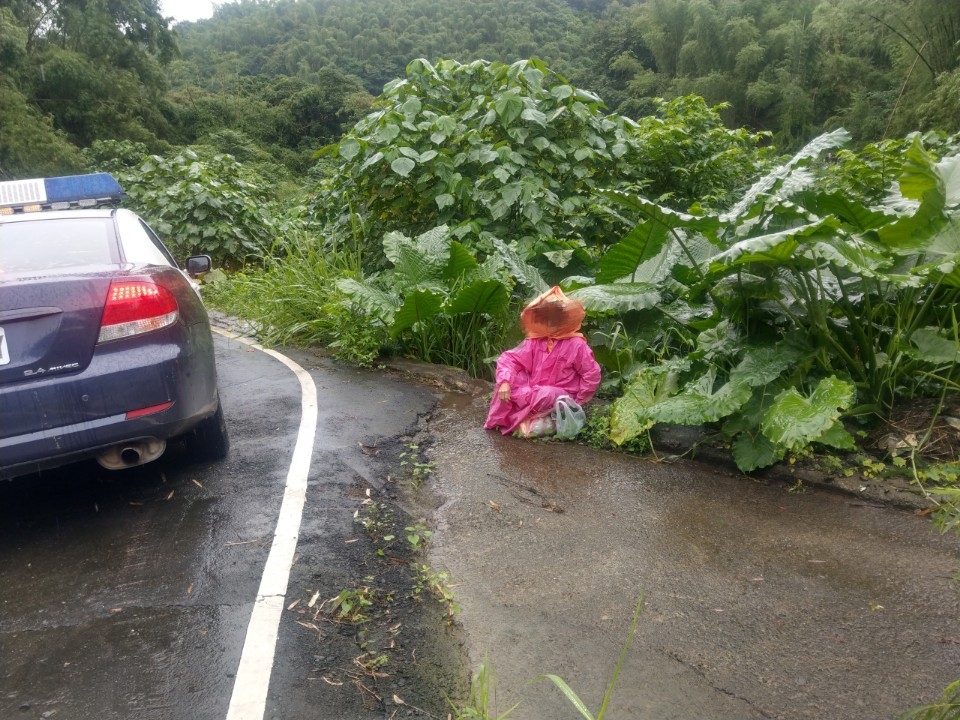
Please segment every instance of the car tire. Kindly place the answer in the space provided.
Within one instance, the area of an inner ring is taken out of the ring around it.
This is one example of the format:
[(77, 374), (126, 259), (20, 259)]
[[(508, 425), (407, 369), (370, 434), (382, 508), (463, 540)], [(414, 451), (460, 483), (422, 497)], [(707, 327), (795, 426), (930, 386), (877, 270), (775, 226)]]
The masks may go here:
[(187, 449), (193, 460), (200, 462), (208, 462), (222, 460), (228, 455), (230, 444), (229, 437), (221, 404), (218, 397), (217, 409), (214, 414), (204, 419), (191, 431), (186, 436)]

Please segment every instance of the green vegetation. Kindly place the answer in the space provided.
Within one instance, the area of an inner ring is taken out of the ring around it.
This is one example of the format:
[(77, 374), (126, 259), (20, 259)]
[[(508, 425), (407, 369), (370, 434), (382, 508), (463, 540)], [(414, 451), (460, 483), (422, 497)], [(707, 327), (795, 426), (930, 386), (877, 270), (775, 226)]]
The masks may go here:
[(635, 635), (643, 605), (644, 598), (642, 594), (637, 603), (629, 632), (599, 708), (596, 714), (591, 713), (583, 701), (563, 679), (553, 674), (548, 674), (537, 679), (548, 679), (555, 685), (586, 720), (602, 720), (605, 714), (627, 655), (630, 646)]
[[(362, 625), (369, 621), (369, 612), (377, 600), (376, 590), (367, 585), (342, 590), (336, 597), (331, 599), (329, 605), (331, 613), (335, 613), (336, 618), (340, 621), (352, 625)], [(368, 582), (373, 582), (373, 578), (368, 578)]]
[(580, 88), (590, 88), (610, 110), (638, 121), (654, 112), (659, 100), (698, 95), (721, 107), (726, 125), (772, 133), (778, 146), (791, 150), (826, 130), (845, 126), (859, 144), (904, 136), (910, 131), (958, 127), (960, 7), (940, 0), (739, 0), (655, 0), (623, 3), (610, 0), (544, 0), (535, 4), (509, 0), (451, 0), (440, 5), (426, 0), (287, 0), (222, 3), (211, 20), (171, 26), (155, 0), (10, 0), (0, 10), (0, 176), (34, 176), (80, 169), (84, 162), (78, 151), (99, 139), (143, 142), (151, 153), (162, 155), (182, 146), (202, 144), (233, 155), (244, 146), (301, 176), (313, 171), (316, 151), (333, 143), (369, 111), (372, 100), (417, 57), (437, 66), (445, 60), (468, 65), (479, 59), (506, 64), (536, 56)]
[[(496, 686), (494, 671), (485, 660), (472, 679), (469, 697), (459, 706), (452, 704), (456, 720), (499, 720), (508, 716), (520, 703), (501, 713), (497, 713), (495, 696)], [(629, 632), (598, 710), (594, 715), (584, 702), (562, 677), (552, 674), (546, 674), (535, 678), (534, 682), (541, 680), (550, 680), (585, 720), (601, 720), (605, 717), (608, 706), (637, 629), (644, 601), (642, 594), (637, 603)]]
[[(885, 417), (897, 402), (959, 390), (956, 302), (960, 293), (960, 280), (952, 269), (959, 250), (951, 230), (959, 215), (952, 178), (960, 160), (955, 156), (941, 163), (924, 151), (918, 138), (906, 152), (899, 182), (890, 187), (887, 205), (869, 206), (840, 195), (821, 191), (810, 162), (846, 138), (839, 131), (819, 138), (761, 179), (728, 212), (682, 215), (638, 197), (621, 197), (624, 203), (647, 217), (627, 238), (608, 252), (603, 278), (637, 280), (639, 267), (657, 257), (673, 257), (668, 272), (649, 279), (651, 322), (670, 325), (673, 344), (635, 374), (614, 409), (611, 426), (615, 440), (634, 438), (658, 422), (683, 424), (722, 423), (741, 470), (766, 466), (813, 442), (849, 451), (855, 442), (839, 419), (846, 410), (852, 418)], [(592, 285), (584, 299), (591, 310), (597, 293), (619, 287)]]
[(450, 702), (453, 720), (502, 720), (508, 717), (519, 704), (519, 702), (503, 712), (498, 712), (496, 698), (496, 674), (486, 659), (472, 678), (468, 697), (459, 703)]
[(957, 717), (960, 712), (960, 679), (947, 686), (944, 690), (942, 696), (938, 702), (912, 709), (899, 716), (900, 720), (950, 720)]
[(420, 452), (419, 445), (415, 443), (409, 443), (399, 456), (400, 460), (400, 466), (408, 473), (411, 486), (415, 489), (420, 489), (423, 483), (430, 475), (433, 471), (434, 463), (429, 461), (422, 460)]
[(416, 581), (414, 588), (414, 597), (419, 597), (425, 594), (430, 595), (442, 605), (447, 616), (452, 619), (460, 612), (460, 607), (455, 594), (449, 583), (451, 579), (446, 571), (438, 571), (426, 564), (415, 565)]
[[(933, 401), (935, 418), (957, 393), (960, 187), (956, 129), (960, 114), (960, 8), (933, 0), (821, 0), (723, 3), (712, 0), (473, 2), (286, 0), (224, 4), (212, 20), (171, 28), (154, 1), (16, 0), (0, 8), (0, 176), (19, 177), (102, 168), (118, 174), (134, 206), (180, 255), (205, 252), (232, 273), (211, 273), (204, 289), (209, 302), (246, 320), (266, 342), (325, 344), (340, 358), (368, 366), (387, 353), (413, 356), (488, 376), (498, 350), (516, 341), (516, 311), (529, 296), (557, 283), (589, 310), (585, 329), (602, 365), (610, 413), (592, 417), (584, 439), (636, 449), (656, 423), (706, 424), (729, 446), (744, 472), (819, 450), (847, 453), (907, 402)], [(942, 505), (938, 526), (955, 529), (957, 479), (926, 457), (931, 433), (920, 431), (888, 463)], [(429, 463), (412, 462), (414, 484), (430, 472)]]

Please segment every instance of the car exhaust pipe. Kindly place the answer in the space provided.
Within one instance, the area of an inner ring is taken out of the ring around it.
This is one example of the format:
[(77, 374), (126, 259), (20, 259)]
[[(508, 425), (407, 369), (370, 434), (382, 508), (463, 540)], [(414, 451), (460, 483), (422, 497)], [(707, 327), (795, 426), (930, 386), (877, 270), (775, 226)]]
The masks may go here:
[(101, 452), (96, 459), (101, 466), (110, 470), (118, 470), (148, 463), (160, 457), (166, 449), (166, 440), (149, 439), (112, 446)]

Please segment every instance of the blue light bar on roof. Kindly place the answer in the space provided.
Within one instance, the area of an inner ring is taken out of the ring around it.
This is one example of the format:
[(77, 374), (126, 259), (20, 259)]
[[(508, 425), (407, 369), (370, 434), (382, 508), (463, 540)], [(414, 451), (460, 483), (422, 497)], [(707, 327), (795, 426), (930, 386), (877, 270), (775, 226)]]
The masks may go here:
[(116, 179), (107, 172), (82, 175), (0, 182), (0, 207), (23, 206), (32, 204), (49, 205), (55, 203), (77, 203), (83, 201), (101, 202), (118, 200), (124, 197), (122, 189)]

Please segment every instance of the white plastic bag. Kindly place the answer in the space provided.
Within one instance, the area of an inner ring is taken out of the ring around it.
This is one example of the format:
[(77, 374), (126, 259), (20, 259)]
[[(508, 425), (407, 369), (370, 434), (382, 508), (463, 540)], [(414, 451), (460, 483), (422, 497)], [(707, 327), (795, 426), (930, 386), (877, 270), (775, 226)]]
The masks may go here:
[(572, 439), (578, 434), (585, 424), (585, 413), (579, 404), (571, 397), (567, 395), (561, 395), (555, 402), (554, 412), (556, 423), (556, 436), (565, 439)]

